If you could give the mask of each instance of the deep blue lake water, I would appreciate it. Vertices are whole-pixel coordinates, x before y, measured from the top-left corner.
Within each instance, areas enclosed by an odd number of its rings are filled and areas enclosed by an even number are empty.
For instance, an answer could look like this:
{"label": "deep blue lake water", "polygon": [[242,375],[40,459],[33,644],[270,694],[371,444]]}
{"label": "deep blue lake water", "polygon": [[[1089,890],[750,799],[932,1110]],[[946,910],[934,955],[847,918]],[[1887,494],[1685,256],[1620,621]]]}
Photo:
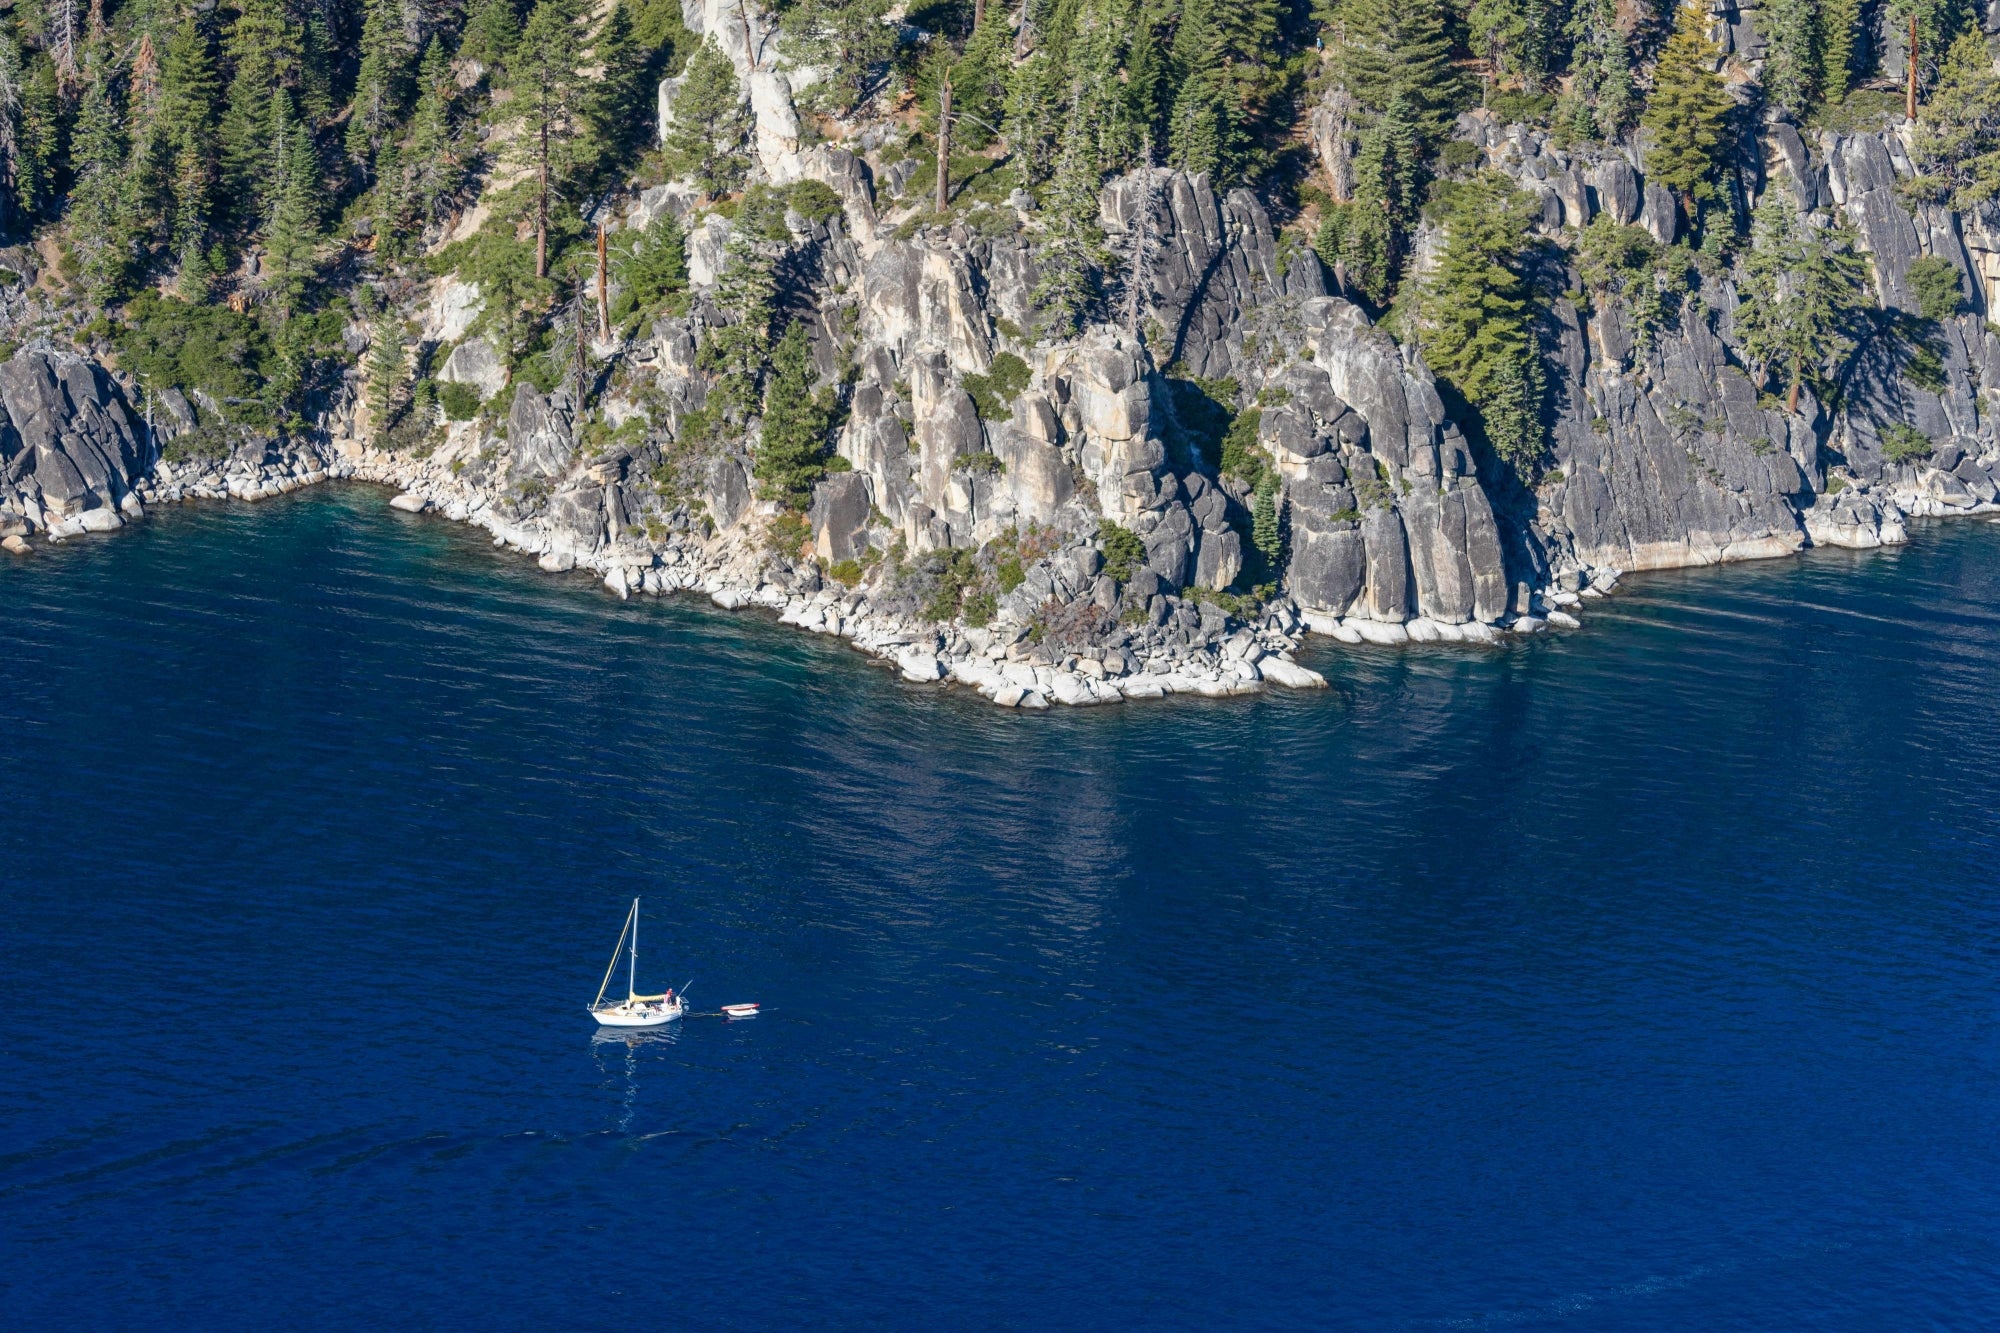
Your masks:
{"label": "deep blue lake water", "polygon": [[[2000,1320],[2000,835],[2000,526],[1926,525],[1908,548],[1637,578],[1575,633],[1492,650],[1321,651],[1330,691],[1015,716],[956,692],[907,687],[843,646],[690,600],[624,604],[357,487],[251,506],[171,509],[143,527],[0,565],[0,1322],[19,1327],[803,1328],[1969,1329]],[[690,1021],[668,1038],[597,1041],[585,1013],[632,895],[646,897],[642,981],[769,1007],[753,1022]]]}

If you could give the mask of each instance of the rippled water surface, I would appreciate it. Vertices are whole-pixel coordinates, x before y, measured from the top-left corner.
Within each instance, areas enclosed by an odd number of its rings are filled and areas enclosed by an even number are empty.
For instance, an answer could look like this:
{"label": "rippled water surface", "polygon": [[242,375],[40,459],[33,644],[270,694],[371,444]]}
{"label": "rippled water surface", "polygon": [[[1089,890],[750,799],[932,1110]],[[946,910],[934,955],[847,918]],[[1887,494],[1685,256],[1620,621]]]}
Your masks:
{"label": "rippled water surface", "polygon": [[[2000,771],[2000,528],[1978,521],[1922,528],[1909,548],[1641,578],[1576,633],[1490,651],[1325,652],[1328,692],[1011,716],[960,693],[908,687],[842,646],[690,601],[622,604],[360,488],[171,513],[0,571],[0,1323],[18,1327],[974,1328],[1843,1329],[1990,1328],[2000,1304],[2000,905],[1993,892]],[[645,895],[644,982],[769,1010],[654,1040],[597,1042],[584,1012],[631,896]]]}

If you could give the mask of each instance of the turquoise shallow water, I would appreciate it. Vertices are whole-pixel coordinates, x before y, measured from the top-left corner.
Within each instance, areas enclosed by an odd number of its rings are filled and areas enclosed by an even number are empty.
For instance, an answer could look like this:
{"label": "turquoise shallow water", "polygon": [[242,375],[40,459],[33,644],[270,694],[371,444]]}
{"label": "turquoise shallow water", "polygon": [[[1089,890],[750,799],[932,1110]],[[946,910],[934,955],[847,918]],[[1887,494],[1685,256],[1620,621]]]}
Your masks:
{"label": "turquoise shallow water", "polygon": [[[955,692],[908,687],[842,646],[691,601],[622,604],[359,488],[164,513],[142,528],[0,564],[0,1305],[13,1327],[935,1327],[1838,1329],[1986,1328],[2000,1304],[2000,907],[1994,896],[2000,528],[1978,521],[1922,527],[1911,547],[1637,578],[1580,633],[1485,650],[1325,651],[1328,692],[1018,716]],[[764,1017],[640,1042],[597,1042],[583,1013],[631,895],[646,895],[649,985],[695,980],[696,1001],[763,1000]]]}

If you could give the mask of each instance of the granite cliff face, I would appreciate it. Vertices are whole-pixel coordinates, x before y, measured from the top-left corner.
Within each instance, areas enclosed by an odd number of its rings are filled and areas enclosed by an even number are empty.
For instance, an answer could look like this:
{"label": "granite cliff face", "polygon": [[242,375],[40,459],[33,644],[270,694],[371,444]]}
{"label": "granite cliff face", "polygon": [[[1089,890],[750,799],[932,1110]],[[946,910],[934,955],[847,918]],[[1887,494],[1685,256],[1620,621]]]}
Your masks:
{"label": "granite cliff face", "polygon": [[135,427],[120,393],[98,366],[74,354],[34,349],[0,365],[0,536],[18,537],[34,529],[66,535],[115,528],[140,509],[135,490],[153,461],[143,426]]}
{"label": "granite cliff face", "polygon": [[[1004,703],[1074,702],[1315,683],[1288,655],[1308,628],[1352,642],[1477,641],[1574,621],[1579,591],[1609,587],[1625,571],[1783,555],[1811,544],[1867,546],[1904,540],[1904,516],[1984,511],[2000,496],[2000,448],[1987,385],[2000,386],[2000,343],[1985,321],[2000,290],[2000,230],[1983,219],[1905,202],[1896,183],[1912,174],[1903,130],[1815,135],[1773,118],[1745,141],[1735,176],[1739,206],[1779,189],[1804,213],[1853,223],[1884,315],[1842,370],[1836,407],[1806,397],[1795,414],[1756,390],[1733,333],[1737,288],[1727,269],[1711,270],[1672,319],[1640,335],[1619,303],[1576,300],[1579,231],[1600,213],[1673,243],[1677,213],[1636,150],[1565,151],[1532,129],[1465,115],[1459,137],[1542,200],[1550,299],[1543,330],[1549,378],[1550,467],[1525,483],[1456,420],[1422,360],[1337,291],[1316,257],[1245,189],[1218,195],[1203,177],[1152,169],[1108,182],[1098,219],[1115,261],[1099,317],[1070,338],[1037,333],[1037,222],[1022,200],[982,206],[950,226],[927,223],[927,200],[904,196],[913,163],[883,153],[894,126],[855,125],[841,142],[807,144],[792,94],[810,75],[774,58],[770,17],[734,0],[684,0],[684,18],[734,60],[753,118],[756,173],[772,185],[820,181],[840,206],[753,240],[775,254],[783,310],[806,323],[821,380],[840,394],[836,469],[814,488],[803,534],[787,529],[752,477],[759,423],[717,435],[706,410],[717,381],[702,353],[729,318],[718,296],[738,223],[673,183],[615,203],[605,220],[614,236],[670,213],[686,228],[690,301],[629,339],[592,344],[585,411],[572,378],[548,394],[514,378],[478,324],[485,297],[460,275],[439,276],[410,308],[436,381],[471,386],[488,408],[411,452],[376,432],[354,383],[305,437],[234,441],[226,460],[156,461],[196,417],[175,393],[156,396],[151,427],[138,422],[135,389],[74,355],[34,349],[0,367],[0,524],[16,537],[114,527],[149,498],[268,494],[332,475],[395,483],[400,506],[478,523],[554,570],[591,568],[619,595],[700,589],[726,605],[765,604],[805,627],[849,637],[920,680],[952,675]],[[1940,373],[1913,381],[1891,315],[1916,312],[1910,265],[1940,255],[1961,273],[1968,311],[1941,324]],[[1276,486],[1265,497],[1219,467],[1202,404],[1246,413]],[[1257,567],[1253,510],[1263,502],[1284,536],[1275,596],[1234,598]],[[1891,422],[1913,426],[1938,444],[1924,461],[1892,461],[1882,441]],[[937,592],[953,580],[991,596],[975,615]],[[663,122],[679,90],[671,79],[659,91]]]}

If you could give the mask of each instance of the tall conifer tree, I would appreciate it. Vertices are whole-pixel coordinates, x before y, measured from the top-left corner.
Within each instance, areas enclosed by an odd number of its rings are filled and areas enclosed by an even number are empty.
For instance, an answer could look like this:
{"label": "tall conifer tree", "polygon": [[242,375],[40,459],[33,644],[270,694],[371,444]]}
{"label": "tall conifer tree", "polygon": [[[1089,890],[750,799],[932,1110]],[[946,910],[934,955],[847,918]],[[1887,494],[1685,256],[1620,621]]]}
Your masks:
{"label": "tall conifer tree", "polygon": [[511,85],[522,120],[521,150],[535,175],[536,277],[546,277],[548,269],[547,240],[551,210],[573,164],[570,151],[583,127],[585,87],[578,72],[579,16],[572,0],[541,0],[526,23],[510,72]]}
{"label": "tall conifer tree", "polygon": [[813,484],[825,473],[825,453],[834,405],[831,395],[817,388],[817,377],[804,324],[794,320],[771,352],[771,374],[764,394],[762,428],[752,467],[761,495],[796,511],[804,508],[811,500]]}
{"label": "tall conifer tree", "polygon": [[1419,341],[1432,368],[1453,385],[1479,413],[1482,428],[1494,451],[1522,472],[1530,471],[1543,452],[1541,358],[1534,328],[1534,296],[1524,263],[1530,244],[1530,228],[1540,212],[1539,202],[1498,172],[1483,171],[1452,189],[1443,201],[1446,241],[1437,268],[1423,283]]}
{"label": "tall conifer tree", "polygon": [[692,51],[672,106],[671,122],[661,151],[669,172],[693,180],[710,197],[737,187],[749,163],[744,153],[750,125],[732,63],[711,41],[705,39]]}
{"label": "tall conifer tree", "polygon": [[1047,320],[1049,330],[1060,337],[1073,334],[1087,317],[1097,297],[1097,270],[1103,260],[1103,240],[1098,228],[1099,177],[1085,135],[1072,135],[1067,141],[1042,209],[1045,231],[1036,252],[1040,278],[1032,297]]}
{"label": "tall conifer tree", "polygon": [[1855,41],[1863,26],[1862,0],[1821,0],[1821,44],[1819,52],[1820,64],[1818,79],[1822,97],[1830,104],[1843,101],[1852,85]]}
{"label": "tall conifer tree", "polygon": [[418,73],[418,92],[409,130],[409,161],[412,167],[410,202],[420,227],[434,221],[443,203],[457,193],[463,182],[464,170],[457,146],[454,118],[458,89],[440,39],[433,38],[426,48]]}
{"label": "tall conifer tree", "polygon": [[167,174],[169,247],[181,281],[183,297],[198,301],[206,278],[206,261],[218,168],[216,142],[216,105],[218,86],[208,35],[190,12],[168,34],[162,54],[156,128]]}
{"label": "tall conifer tree", "polygon": [[1691,223],[1698,223],[1698,204],[1721,199],[1720,178],[1730,119],[1736,105],[1716,71],[1722,52],[1706,34],[1707,8],[1696,3],[1683,3],[1677,13],[1674,31],[1663,48],[1655,70],[1654,88],[1642,121],[1648,137],[1644,163],[1649,176],[1675,193]]}
{"label": "tall conifer tree", "polygon": [[1803,116],[1818,99],[1822,69],[1821,32],[1816,0],[1767,0],[1759,12],[1759,23],[1768,44],[1760,80],[1769,103],[1795,116]]}
{"label": "tall conifer tree", "polygon": [[360,60],[347,132],[347,150],[355,160],[371,167],[390,129],[400,117],[406,92],[407,64],[411,52],[400,5],[394,0],[366,0],[360,47]]}
{"label": "tall conifer tree", "polygon": [[87,45],[82,62],[82,87],[73,147],[74,184],[70,193],[70,241],[78,262],[78,275],[90,300],[101,305],[116,297],[126,278],[130,262],[125,186],[126,149],[115,87],[116,72],[107,40],[101,36]]}
{"label": "tall conifer tree", "polygon": [[1735,323],[1744,349],[1764,377],[1775,371],[1787,387],[1787,410],[1796,412],[1801,384],[1820,379],[1854,346],[1853,329],[1867,298],[1866,264],[1854,253],[1852,233],[1843,225],[1820,229],[1803,225],[1782,189],[1772,189],[1757,210],[1753,226],[1753,247],[1746,261]]}
{"label": "tall conifer tree", "polygon": [[1383,113],[1398,93],[1404,98],[1408,118],[1426,154],[1448,134],[1468,92],[1453,59],[1449,17],[1439,0],[1342,0],[1334,10],[1328,36],[1334,52],[1333,74],[1364,112]]}
{"label": "tall conifer tree", "polygon": [[267,191],[272,164],[269,136],[273,118],[272,102],[297,81],[299,38],[279,0],[243,0],[223,44],[225,60],[232,71],[220,126],[222,169],[234,215],[244,224],[252,227],[269,210]]}

